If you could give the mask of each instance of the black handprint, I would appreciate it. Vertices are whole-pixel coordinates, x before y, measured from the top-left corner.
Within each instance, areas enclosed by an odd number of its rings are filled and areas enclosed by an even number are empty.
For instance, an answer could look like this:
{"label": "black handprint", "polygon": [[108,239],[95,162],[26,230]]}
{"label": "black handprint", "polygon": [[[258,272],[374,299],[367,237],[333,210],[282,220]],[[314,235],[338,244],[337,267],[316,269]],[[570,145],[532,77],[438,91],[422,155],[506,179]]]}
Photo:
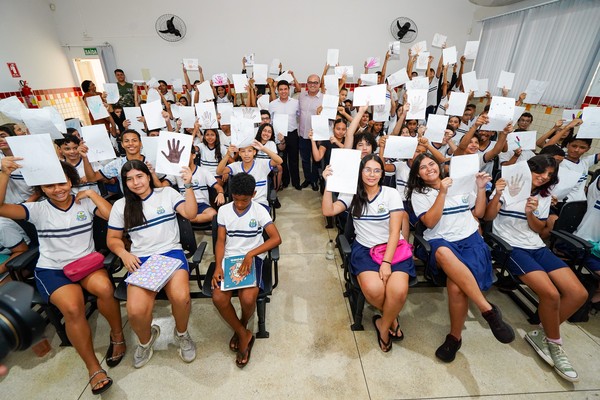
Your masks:
{"label": "black handprint", "polygon": [[185,148],[185,146],[183,146],[180,151],[179,149],[180,141],[173,138],[170,142],[168,140],[167,142],[169,154],[167,155],[164,151],[160,151],[170,163],[178,164],[181,158],[182,153]]}

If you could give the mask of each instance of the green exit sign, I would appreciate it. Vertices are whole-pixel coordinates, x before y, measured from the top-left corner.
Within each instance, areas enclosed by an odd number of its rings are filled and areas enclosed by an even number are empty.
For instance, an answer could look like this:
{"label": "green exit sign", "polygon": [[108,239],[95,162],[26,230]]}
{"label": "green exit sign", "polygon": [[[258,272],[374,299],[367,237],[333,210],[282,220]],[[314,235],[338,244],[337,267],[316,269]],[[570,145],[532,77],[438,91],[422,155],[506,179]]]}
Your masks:
{"label": "green exit sign", "polygon": [[93,47],[95,48],[84,48],[84,55],[88,56],[97,55],[98,55],[97,48]]}

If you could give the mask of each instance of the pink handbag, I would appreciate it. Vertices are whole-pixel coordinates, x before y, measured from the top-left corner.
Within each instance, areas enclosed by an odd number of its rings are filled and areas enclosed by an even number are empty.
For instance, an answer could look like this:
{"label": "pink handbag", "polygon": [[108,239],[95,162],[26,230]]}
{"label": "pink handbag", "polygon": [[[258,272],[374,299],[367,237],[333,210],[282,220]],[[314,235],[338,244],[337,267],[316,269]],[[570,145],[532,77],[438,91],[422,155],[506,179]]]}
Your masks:
{"label": "pink handbag", "polygon": [[[413,246],[404,239],[400,239],[396,248],[395,252],[391,261],[391,264],[395,264],[408,259],[408,258],[412,257],[412,250]],[[375,246],[370,249],[370,256],[376,263],[381,264],[387,248],[387,243],[383,243]]]}
{"label": "pink handbag", "polygon": [[73,282],[78,282],[93,272],[94,272],[104,267],[104,256],[98,252],[93,252],[64,266],[63,269],[64,274]]}

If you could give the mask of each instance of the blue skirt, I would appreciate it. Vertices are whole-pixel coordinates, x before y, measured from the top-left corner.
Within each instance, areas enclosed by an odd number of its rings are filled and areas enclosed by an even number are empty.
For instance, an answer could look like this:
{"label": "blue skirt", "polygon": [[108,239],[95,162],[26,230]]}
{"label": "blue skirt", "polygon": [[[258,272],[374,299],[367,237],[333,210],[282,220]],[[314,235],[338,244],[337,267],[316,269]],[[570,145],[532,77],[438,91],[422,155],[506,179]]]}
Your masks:
{"label": "blue skirt", "polygon": [[467,266],[477,281],[480,290],[484,291],[489,289],[493,283],[493,275],[491,255],[489,248],[477,231],[467,238],[454,242],[450,242],[443,239],[433,239],[429,241],[431,248],[431,253],[429,261],[429,266],[431,267],[434,274],[438,275],[437,263],[435,256],[436,251],[441,247],[449,248],[460,261]]}
{"label": "blue skirt", "polygon": [[[357,276],[362,272],[368,271],[379,272],[380,266],[370,257],[370,248],[363,246],[355,240],[351,246],[351,255],[350,259],[351,269],[351,273]],[[412,277],[416,277],[416,272],[412,256],[406,260],[391,265],[391,272],[404,272]]]}

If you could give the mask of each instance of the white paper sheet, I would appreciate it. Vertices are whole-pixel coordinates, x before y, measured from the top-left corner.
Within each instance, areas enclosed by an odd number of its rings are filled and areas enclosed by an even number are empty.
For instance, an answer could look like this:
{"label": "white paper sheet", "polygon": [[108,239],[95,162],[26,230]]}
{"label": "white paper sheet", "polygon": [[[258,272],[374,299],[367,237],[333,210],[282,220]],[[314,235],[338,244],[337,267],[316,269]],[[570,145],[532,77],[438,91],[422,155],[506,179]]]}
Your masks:
{"label": "white paper sheet", "polygon": [[474,92],[474,97],[485,97],[486,93],[489,89],[489,81],[486,77],[486,79],[478,79],[477,82],[478,90]]}
{"label": "white paper sheet", "polygon": [[47,184],[62,183],[67,181],[56,152],[50,134],[45,134],[14,136],[5,138],[14,156],[24,158],[17,163],[23,167],[19,169],[27,185],[34,186]]}
{"label": "white paper sheet", "polygon": [[182,128],[194,128],[195,122],[196,121],[195,108],[192,106],[180,106],[179,108],[179,112],[180,118],[182,122]]}
{"label": "white paper sheet", "polygon": [[396,60],[400,58],[400,49],[401,49],[400,45],[400,41],[392,41],[394,42],[389,42],[388,46],[388,50],[390,55],[390,59],[396,59]]}
{"label": "white paper sheet", "polygon": [[280,132],[283,136],[287,136],[289,120],[289,118],[288,114],[275,113],[273,117],[273,125],[275,133],[276,137]]}
{"label": "white paper sheet", "polygon": [[45,108],[39,109],[29,109],[25,108],[21,110],[21,119],[25,124],[31,135],[48,134],[54,139],[61,139],[63,136],[52,121],[49,110]]}
{"label": "white paper sheet", "polygon": [[255,61],[255,53],[250,52],[244,56],[244,59],[246,66],[253,66]]}
{"label": "white paper sheet", "polygon": [[376,74],[361,74],[360,77],[362,86],[372,86],[377,84],[378,82],[378,75]]}
{"label": "white paper sheet", "polygon": [[204,81],[199,85],[197,86],[199,91],[199,102],[202,103],[207,101],[214,100],[214,94],[211,86],[209,81]]}
{"label": "white paper sheet", "polygon": [[334,75],[326,75],[324,78],[324,83],[326,91],[327,94],[339,96],[339,79]]}
{"label": "white paper sheet", "polygon": [[426,70],[428,65],[430,53],[428,52],[421,52],[417,58],[416,64],[415,68],[419,70]]}
{"label": "white paper sheet", "polygon": [[148,103],[142,104],[141,106],[148,130],[154,130],[166,127],[165,119],[162,116],[162,106],[160,101],[155,101]]}
{"label": "white paper sheet", "polygon": [[402,68],[402,69],[394,73],[387,77],[387,82],[390,87],[395,88],[409,81],[409,78],[407,74],[406,68]]}
{"label": "white paper sheet", "polygon": [[208,129],[218,129],[218,123],[215,105],[213,102],[206,102],[204,103],[199,103],[195,105],[196,110],[196,114],[198,118],[201,125],[201,130]]}
{"label": "white paper sheet", "polygon": [[16,96],[11,96],[11,97],[0,100],[0,112],[12,119],[15,120],[21,121],[21,110],[26,108]]}
{"label": "white paper sheet", "polygon": [[475,71],[472,71],[467,73],[463,73],[462,78],[462,82],[464,90],[464,93],[469,94],[471,91],[476,92],[478,91],[478,82]]}
{"label": "white paper sheet", "polygon": [[129,128],[135,130],[144,136],[146,134],[141,132],[145,129],[144,122],[138,121],[138,117],[142,117],[142,111],[140,107],[122,107],[125,114],[125,118],[131,122]]}
{"label": "white paper sheet", "polygon": [[360,106],[368,104],[372,106],[376,105],[385,104],[386,99],[386,95],[387,89],[385,84],[378,85],[359,87],[355,88],[354,93],[353,102],[353,106]]}
{"label": "white paper sheet", "polygon": [[158,146],[159,138],[158,136],[142,136],[141,138],[142,144],[142,148],[141,153],[145,156],[145,160],[153,166],[157,165],[156,164],[156,158]]}
{"label": "white paper sheet", "polygon": [[93,162],[116,159],[116,155],[105,126],[103,125],[94,125],[82,127],[81,135],[89,150],[87,154],[89,162]]}
{"label": "white paper sheet", "polygon": [[161,102],[162,101],[159,93],[157,89],[153,88],[149,88],[147,91],[147,95],[146,100],[147,103],[157,102]]}
{"label": "white paper sheet", "polygon": [[56,108],[52,106],[43,107],[48,111],[51,120],[52,122],[55,126],[61,133],[65,134],[67,133],[67,129],[66,124],[62,116]]}
{"label": "white paper sheet", "polygon": [[198,59],[196,58],[184,58],[182,61],[183,64],[187,72],[188,71],[197,71],[198,69]]}
{"label": "white paper sheet", "polygon": [[337,115],[337,110],[339,97],[334,95],[325,94],[323,95],[322,106],[323,108],[320,115],[327,117],[329,119],[335,120]]}
{"label": "white paper sheet", "polygon": [[443,49],[443,62],[445,65],[452,64],[456,64],[457,60],[457,51],[455,46],[454,46],[447,48]]}
{"label": "white paper sheet", "polygon": [[467,41],[465,47],[464,55],[467,60],[472,60],[476,58],[478,53],[479,41]]}
{"label": "white paper sheet", "polygon": [[523,150],[530,150],[534,151],[536,148],[536,143],[537,131],[521,131],[519,132],[512,132],[507,135],[507,142],[509,151],[513,151],[519,148]]}
{"label": "white paper sheet", "polygon": [[146,85],[151,88],[157,88],[159,85],[159,83],[157,79],[153,77],[146,81]]}
{"label": "white paper sheet", "polygon": [[563,124],[567,124],[570,122],[575,118],[581,118],[582,113],[582,109],[564,109],[562,114]]}
{"label": "white paper sheet", "polygon": [[231,116],[233,115],[233,104],[231,103],[217,103],[217,111],[220,115],[220,124],[223,125],[229,125],[231,120]]}
{"label": "white paper sheet", "polygon": [[275,81],[279,82],[279,81],[283,80],[287,81],[290,85],[293,84],[294,80],[293,76],[286,71],[285,70],[282,74],[275,78]]}
{"label": "white paper sheet", "polygon": [[108,118],[109,115],[107,110],[102,101],[101,96],[97,95],[98,96],[93,96],[86,98],[87,106],[95,121],[104,118]]}
{"label": "white paper sheet", "polygon": [[313,133],[313,141],[327,141],[330,139],[331,135],[328,118],[322,115],[311,115],[311,126]]}
{"label": "white paper sheet", "polygon": [[422,41],[415,43],[411,48],[411,52],[413,56],[416,55],[418,55],[422,53],[427,51],[427,45],[426,41]]}
{"label": "white paper sheet", "polygon": [[559,181],[551,190],[551,194],[557,197],[558,201],[562,201],[565,199],[578,183],[579,179],[581,176],[581,171],[576,171],[570,170],[566,168],[559,168],[558,173],[558,177]]}
{"label": "white paper sheet", "polygon": [[178,79],[172,79],[171,82],[173,92],[180,93],[184,92],[183,87],[183,83],[181,79],[177,78]]}
{"label": "white paper sheet", "polygon": [[181,117],[180,112],[180,107],[176,104],[172,104],[170,107],[172,118],[173,119],[175,120],[180,118]]}
{"label": "white paper sheet", "polygon": [[525,111],[526,108],[521,106],[516,106],[515,104],[515,108],[514,115],[512,121],[516,123],[520,117]]}
{"label": "white paper sheet", "polygon": [[243,118],[252,121],[253,123],[260,124],[261,122],[260,114],[260,110],[256,107],[235,107],[232,114],[239,118]]}
{"label": "white paper sheet", "polygon": [[246,87],[248,86],[248,79],[246,75],[244,74],[232,74],[233,84],[234,82],[234,88],[236,93],[247,93]]}
{"label": "white paper sheet", "polygon": [[335,75],[336,77],[341,79],[344,74],[346,74],[347,78],[353,77],[353,66],[338,66],[334,68]]}
{"label": "white paper sheet", "polygon": [[257,99],[257,106],[259,109],[260,110],[268,110],[269,105],[270,101],[269,99],[269,95],[265,94],[261,95],[260,94],[258,98]]}
{"label": "white paper sheet", "polygon": [[407,90],[407,101],[410,105],[409,111],[407,112],[406,119],[425,119],[425,112],[427,105],[427,95],[428,91],[424,89],[418,89],[416,90]]}
{"label": "white paper sheet", "polygon": [[182,168],[189,165],[190,154],[192,146],[192,135],[164,131],[160,131],[156,156],[156,163],[155,168],[156,172],[171,175],[180,176]]}
{"label": "white paper sheet", "polygon": [[583,109],[581,119],[582,117],[583,123],[579,127],[579,129],[576,135],[577,138],[600,138],[600,107],[587,107]]}
{"label": "white paper sheet", "polygon": [[253,69],[253,77],[256,85],[265,85],[267,84],[268,70],[268,65],[266,64],[254,64]]}
{"label": "white paper sheet", "polygon": [[438,143],[442,142],[448,122],[449,116],[445,115],[429,114],[427,121],[427,128],[424,135],[430,142],[434,142]]}
{"label": "white paper sheet", "polygon": [[231,116],[231,145],[237,146],[239,148],[246,147],[251,145],[255,137],[254,125],[252,121],[248,119],[237,117],[235,114]]}
{"label": "white paper sheet", "polygon": [[379,105],[373,106],[373,121],[378,122],[385,122],[389,120],[390,116],[391,104],[391,100],[386,98],[386,103],[382,105]]}
{"label": "white paper sheet", "polygon": [[511,90],[514,80],[515,74],[513,73],[502,70],[500,74],[497,86],[497,88]]}
{"label": "white paper sheet", "polygon": [[514,116],[515,99],[509,97],[493,96],[491,101],[490,108],[488,113],[489,123],[482,126],[481,129],[495,131],[502,131]]}
{"label": "white paper sheet", "polygon": [[359,150],[347,149],[338,149],[334,148],[331,152],[330,163],[332,171],[332,175],[328,177],[326,184],[326,190],[339,193],[355,194],[357,189],[357,184],[359,177],[360,159],[361,153]]}
{"label": "white paper sheet", "polygon": [[77,118],[73,118],[66,120],[65,123],[66,128],[71,128],[76,129],[80,134],[81,130],[81,126],[82,128],[81,121]]}
{"label": "white paper sheet", "polygon": [[328,49],[327,52],[327,61],[326,63],[331,67],[335,67],[339,62],[339,49]]}
{"label": "white paper sheet", "polygon": [[274,58],[269,66],[269,75],[275,75],[275,76],[279,75],[279,66],[281,63],[280,59]]}
{"label": "white paper sheet", "polygon": [[367,69],[379,68],[381,65],[380,58],[378,57],[368,57],[366,61],[366,65]]}
{"label": "white paper sheet", "polygon": [[450,116],[454,115],[459,116],[463,116],[464,112],[468,99],[468,94],[461,92],[449,92],[449,100],[448,105],[446,109],[445,114]]}
{"label": "white paper sheet", "polygon": [[506,187],[503,192],[506,206],[526,199],[530,197],[532,182],[531,172],[526,161],[522,161],[512,165],[506,165],[502,166],[502,173],[501,171],[502,178],[506,180]]}
{"label": "white paper sheet", "polygon": [[523,103],[532,104],[538,104],[540,101],[548,85],[548,82],[544,81],[530,80],[530,81],[525,91],[526,97]]}
{"label": "white paper sheet", "polygon": [[450,167],[450,178],[452,178],[452,184],[448,189],[448,196],[451,196],[461,194],[467,194],[476,190],[476,175],[479,171],[480,167],[479,162],[479,156],[476,154],[470,154],[468,155],[456,156],[451,158]]}
{"label": "white paper sheet", "polygon": [[418,138],[414,137],[394,136],[388,135],[386,141],[384,151],[384,158],[408,159],[412,159],[414,155],[416,149],[418,145]]}
{"label": "white paper sheet", "polygon": [[406,90],[428,90],[429,86],[429,83],[428,78],[424,77],[414,77],[413,79],[406,82]]}
{"label": "white paper sheet", "polygon": [[431,46],[434,47],[441,48],[443,45],[447,40],[447,36],[437,33],[435,33],[432,41]]}
{"label": "white paper sheet", "polygon": [[228,84],[228,80],[227,75],[226,73],[217,73],[219,74],[214,74],[212,77],[212,81],[214,86],[224,86]]}
{"label": "white paper sheet", "polygon": [[105,83],[104,86],[104,91],[107,94],[106,101],[109,104],[116,104],[119,100],[120,97],[118,88],[116,83]]}

